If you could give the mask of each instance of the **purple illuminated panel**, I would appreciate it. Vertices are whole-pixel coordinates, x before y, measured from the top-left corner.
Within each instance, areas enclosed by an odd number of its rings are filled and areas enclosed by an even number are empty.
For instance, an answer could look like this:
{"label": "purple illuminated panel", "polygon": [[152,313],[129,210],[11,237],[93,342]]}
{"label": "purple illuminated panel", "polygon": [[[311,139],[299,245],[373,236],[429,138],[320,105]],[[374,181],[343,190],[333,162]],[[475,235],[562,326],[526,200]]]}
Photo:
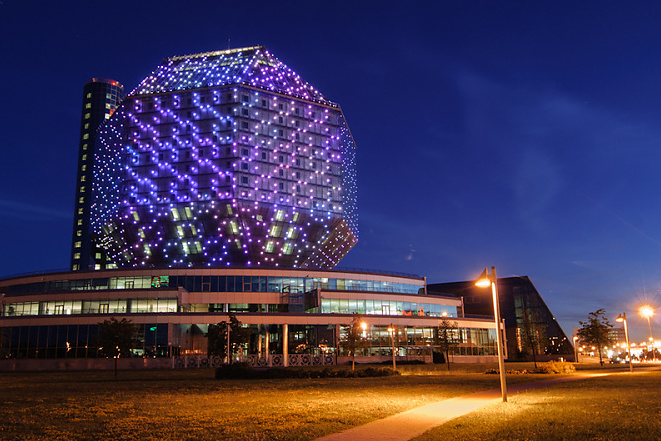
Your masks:
{"label": "purple illuminated panel", "polygon": [[[211,266],[244,265],[333,268],[357,242],[355,174],[355,146],[340,108],[327,100],[261,47],[244,50],[217,52],[167,60],[128,97],[101,132],[95,177],[93,219],[97,240],[119,266]],[[205,75],[204,62],[209,66]]]}

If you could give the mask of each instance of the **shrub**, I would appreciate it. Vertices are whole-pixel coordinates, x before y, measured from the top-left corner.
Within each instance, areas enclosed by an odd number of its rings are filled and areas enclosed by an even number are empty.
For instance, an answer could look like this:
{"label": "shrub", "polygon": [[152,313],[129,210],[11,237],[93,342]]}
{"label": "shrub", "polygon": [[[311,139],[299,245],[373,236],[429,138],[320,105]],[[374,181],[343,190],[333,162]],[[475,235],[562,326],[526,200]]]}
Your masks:
{"label": "shrub", "polygon": [[276,367],[268,369],[255,369],[245,362],[219,366],[215,372],[215,379],[273,379],[296,378],[345,378],[368,377],[380,377],[384,376],[401,375],[398,371],[385,367],[381,368],[369,367],[362,369],[357,369],[353,371],[348,369],[337,369],[326,367],[322,369],[308,368],[290,368]]}
{"label": "shrub", "polygon": [[570,373],[575,372],[575,366],[572,364],[567,362],[553,361],[548,362],[540,364],[538,368],[535,371],[535,373],[551,374]]}

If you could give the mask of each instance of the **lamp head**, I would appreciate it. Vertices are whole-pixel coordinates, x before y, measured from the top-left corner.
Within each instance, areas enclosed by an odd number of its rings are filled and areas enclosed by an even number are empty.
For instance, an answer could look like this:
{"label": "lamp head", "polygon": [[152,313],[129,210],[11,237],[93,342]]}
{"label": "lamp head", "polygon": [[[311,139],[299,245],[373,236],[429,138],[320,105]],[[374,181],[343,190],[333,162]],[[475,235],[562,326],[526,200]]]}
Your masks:
{"label": "lamp head", "polygon": [[653,308],[648,305],[644,305],[644,306],[640,308],[640,313],[643,317],[648,318],[653,316],[654,315],[654,311]]}
{"label": "lamp head", "polygon": [[483,288],[489,287],[491,284],[491,277],[489,276],[487,268],[484,269],[484,270],[478,278],[475,283],[476,286]]}
{"label": "lamp head", "polygon": [[622,313],[614,320],[617,322],[622,323],[626,321],[626,313]]}

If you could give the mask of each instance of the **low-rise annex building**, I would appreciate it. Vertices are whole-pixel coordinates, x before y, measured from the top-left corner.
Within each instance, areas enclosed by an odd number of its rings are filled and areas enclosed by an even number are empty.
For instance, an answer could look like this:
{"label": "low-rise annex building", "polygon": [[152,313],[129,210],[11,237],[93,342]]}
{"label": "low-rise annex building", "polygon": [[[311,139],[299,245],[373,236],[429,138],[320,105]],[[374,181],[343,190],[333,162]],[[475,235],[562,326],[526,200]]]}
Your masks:
{"label": "low-rise annex building", "polygon": [[94,358],[99,356],[96,338],[99,323],[111,317],[130,320],[137,325],[139,343],[133,354],[147,358],[206,356],[208,325],[228,320],[228,313],[234,313],[241,323],[252,330],[250,341],[242,347],[243,357],[256,364],[280,365],[315,364],[343,363],[345,354],[341,342],[355,314],[360,314],[367,327],[365,334],[368,345],[361,353],[371,361],[387,360],[392,354],[393,341],[387,328],[395,328],[394,344],[397,357],[431,361],[433,350],[439,346],[439,327],[443,328],[443,321],[450,321],[457,342],[453,361],[496,361],[495,326],[492,317],[464,318],[461,298],[428,294],[425,278],[378,273],[334,270],[229,268],[225,269],[165,269],[151,268],[81,272],[64,272],[13,277],[0,280],[2,299],[2,357],[14,359]]}

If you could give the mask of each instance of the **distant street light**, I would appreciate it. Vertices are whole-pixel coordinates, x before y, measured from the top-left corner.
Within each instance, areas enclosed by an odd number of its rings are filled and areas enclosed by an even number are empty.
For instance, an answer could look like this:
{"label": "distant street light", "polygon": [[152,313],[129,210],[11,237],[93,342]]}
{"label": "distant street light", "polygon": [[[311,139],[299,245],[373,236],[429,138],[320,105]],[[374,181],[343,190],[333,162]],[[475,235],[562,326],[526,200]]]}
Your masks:
{"label": "distant street light", "polygon": [[627,346],[629,361],[630,372],[633,373],[633,368],[631,355],[629,339],[628,330],[628,326],[626,318],[626,314],[627,313],[623,312],[616,318],[616,322],[620,322],[623,323],[625,333],[625,337]]}
{"label": "distant street light", "polygon": [[497,344],[499,368],[501,388],[502,400],[503,402],[507,402],[507,390],[504,363],[503,340],[500,327],[501,323],[497,287],[497,278],[495,266],[491,266],[491,274],[488,273],[488,269],[486,268],[475,283],[479,287],[485,288],[491,286],[492,290],[492,296],[494,312],[494,318],[496,325]]}

